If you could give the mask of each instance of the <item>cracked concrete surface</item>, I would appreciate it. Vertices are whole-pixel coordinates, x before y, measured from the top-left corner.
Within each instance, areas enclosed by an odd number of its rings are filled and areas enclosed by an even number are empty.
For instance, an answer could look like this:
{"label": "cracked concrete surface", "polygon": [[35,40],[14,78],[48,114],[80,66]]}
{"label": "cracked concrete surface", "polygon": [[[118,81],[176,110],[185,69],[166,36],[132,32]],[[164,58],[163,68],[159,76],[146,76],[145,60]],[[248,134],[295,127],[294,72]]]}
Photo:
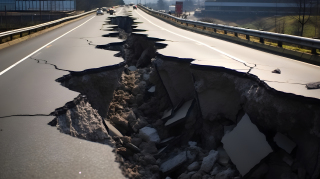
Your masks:
{"label": "cracked concrete surface", "polygon": [[[87,95],[89,102],[84,102],[71,108],[65,107],[66,113],[57,115],[59,130],[74,136],[94,141],[110,138],[101,124],[105,117],[123,134],[131,135],[132,139],[127,136],[115,137],[118,154],[124,156],[117,159],[121,163],[120,167],[128,172],[130,177],[146,176],[159,178],[169,176],[176,178],[186,176],[194,178],[198,177],[223,176],[239,176],[233,164],[227,159],[227,167],[224,162],[205,166],[206,172],[189,171],[185,168],[196,159],[203,165],[208,165],[205,158],[222,148],[221,141],[227,127],[237,125],[245,111],[249,115],[252,122],[266,138],[275,151],[269,155],[247,174],[248,177],[257,175],[257,167],[266,166],[270,168],[263,174],[266,179],[280,179],[281,175],[287,175],[284,171],[291,171],[287,174],[294,177],[303,169],[309,178],[318,178],[320,170],[320,147],[319,90],[308,90],[304,84],[319,81],[320,71],[318,67],[293,61],[289,59],[247,48],[173,27],[140,11],[132,11],[134,19],[126,18],[130,13],[124,7],[122,17],[113,17],[106,21],[101,17],[96,17],[86,25],[92,28],[82,27],[50,45],[4,75],[23,76],[25,78],[14,78],[15,82],[0,89],[0,99],[16,99],[0,105],[0,125],[1,129],[0,146],[5,146],[0,153],[0,158],[5,161],[0,170],[4,174],[0,178],[29,176],[39,178],[73,178],[81,176],[92,178],[124,178],[119,169],[119,164],[114,162],[115,157],[110,146],[81,140],[57,133],[56,129],[46,125],[53,117],[36,116],[17,117],[21,114],[49,114],[55,108],[63,106],[65,102],[70,101],[81,93]],[[170,129],[164,128],[163,121],[159,120],[163,109],[170,103],[166,97],[170,97],[173,107],[178,108],[181,102],[195,99],[195,105],[182,123]],[[170,136],[176,136],[175,145],[168,145],[165,152],[153,156],[158,150],[156,145],[147,141],[139,141],[139,137],[133,132],[146,125],[154,127],[163,141]],[[159,175],[159,164],[183,150],[187,152],[188,162],[179,169],[169,174]],[[271,140],[278,131],[282,133],[296,143],[297,147],[292,154],[282,153]],[[119,49],[122,56],[127,63],[137,65],[143,53],[151,54],[148,58],[147,68],[139,68],[137,72],[123,71],[122,58],[117,57]],[[139,44],[135,40],[158,49],[157,54],[147,52],[145,46],[135,50]],[[155,56],[152,63],[156,66],[162,82],[156,77],[155,69],[149,68],[150,58]],[[148,94],[144,88],[156,85],[155,96]],[[199,143],[189,147],[184,146],[192,139],[196,139]],[[0,83],[9,84],[12,79],[0,78]],[[281,74],[271,72],[277,68],[281,69]],[[278,171],[277,164],[287,163]],[[166,40],[157,46],[154,42],[162,40]],[[93,133],[96,129],[100,132],[98,137]],[[108,47],[117,43],[117,49]],[[122,40],[116,37],[127,39],[124,46]],[[128,160],[141,164],[140,168],[133,163]],[[39,151],[34,152],[34,146],[38,147]],[[115,27],[122,27],[126,33]],[[15,166],[14,170],[9,170],[10,166]],[[87,126],[94,123],[93,129]],[[112,22],[118,26],[107,25]],[[27,87],[19,90],[20,85]],[[56,78],[62,86],[55,82]],[[297,168],[289,166],[293,163]],[[30,72],[28,67],[34,67]],[[30,139],[24,139],[28,134]],[[192,152],[197,153],[194,158]],[[74,166],[72,160],[77,161]],[[116,69],[107,69],[111,66]]]}

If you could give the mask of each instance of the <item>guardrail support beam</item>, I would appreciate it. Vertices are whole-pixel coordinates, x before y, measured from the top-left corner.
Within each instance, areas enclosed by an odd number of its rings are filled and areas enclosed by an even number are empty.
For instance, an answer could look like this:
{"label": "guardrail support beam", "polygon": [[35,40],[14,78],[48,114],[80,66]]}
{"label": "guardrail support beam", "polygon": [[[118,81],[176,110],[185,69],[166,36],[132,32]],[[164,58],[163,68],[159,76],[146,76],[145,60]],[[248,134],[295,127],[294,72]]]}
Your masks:
{"label": "guardrail support beam", "polygon": [[250,36],[248,35],[246,35],[246,38],[249,42],[250,40]]}
{"label": "guardrail support beam", "polygon": [[283,43],[280,41],[278,41],[278,47],[281,47],[282,48]]}
{"label": "guardrail support beam", "polygon": [[234,35],[236,37],[238,37],[238,33],[235,32]]}
{"label": "guardrail support beam", "polygon": [[12,42],[13,38],[13,34],[10,35],[10,39]]}
{"label": "guardrail support beam", "polygon": [[264,43],[264,38],[261,38],[260,36],[260,41],[259,39],[260,43]]}
{"label": "guardrail support beam", "polygon": [[24,36],[23,35],[22,31],[21,33],[20,31],[20,37]]}

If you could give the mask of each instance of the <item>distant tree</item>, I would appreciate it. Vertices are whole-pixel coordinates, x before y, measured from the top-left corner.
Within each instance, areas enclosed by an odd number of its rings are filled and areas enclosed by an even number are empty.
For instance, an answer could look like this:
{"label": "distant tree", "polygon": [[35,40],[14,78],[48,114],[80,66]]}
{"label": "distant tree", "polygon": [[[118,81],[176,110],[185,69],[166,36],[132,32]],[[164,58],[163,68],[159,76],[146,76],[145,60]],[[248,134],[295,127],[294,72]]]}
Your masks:
{"label": "distant tree", "polygon": [[158,0],[157,2],[157,6],[159,10],[163,10],[166,9],[166,5],[164,1],[162,0]]}
{"label": "distant tree", "polygon": [[303,36],[304,29],[305,25],[309,22],[311,14],[312,14],[312,9],[314,9],[314,5],[313,0],[295,0],[296,2],[296,13],[294,17],[300,25],[301,26],[301,30],[299,35],[302,36]]}

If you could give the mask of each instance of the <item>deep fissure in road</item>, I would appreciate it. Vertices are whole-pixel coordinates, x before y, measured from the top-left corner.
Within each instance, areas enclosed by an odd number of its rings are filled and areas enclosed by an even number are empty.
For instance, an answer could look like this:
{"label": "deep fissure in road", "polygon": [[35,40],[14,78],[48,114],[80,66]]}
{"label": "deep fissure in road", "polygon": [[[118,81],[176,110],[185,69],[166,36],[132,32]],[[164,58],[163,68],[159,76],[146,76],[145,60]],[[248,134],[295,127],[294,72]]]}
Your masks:
{"label": "deep fissure in road", "polygon": [[180,59],[176,57],[169,57],[156,53],[156,49],[165,48],[166,44],[156,43],[162,39],[149,38],[145,35],[134,33],[134,19],[127,17],[110,17],[107,22],[114,25],[109,33],[103,37],[117,37],[126,40],[122,43],[113,43],[96,46],[97,50],[101,49],[119,51],[115,56],[122,57],[125,62],[117,65],[95,69],[89,69],[82,72],[72,72],[56,80],[67,88],[82,93],[76,99],[55,111],[56,117],[52,123],[62,132],[81,138],[115,146],[115,151],[123,173],[130,178],[228,178],[262,178],[269,179],[302,178],[318,178],[320,171],[320,106],[319,100],[276,91],[260,80],[256,76],[221,67],[205,66],[190,63],[195,59]]}

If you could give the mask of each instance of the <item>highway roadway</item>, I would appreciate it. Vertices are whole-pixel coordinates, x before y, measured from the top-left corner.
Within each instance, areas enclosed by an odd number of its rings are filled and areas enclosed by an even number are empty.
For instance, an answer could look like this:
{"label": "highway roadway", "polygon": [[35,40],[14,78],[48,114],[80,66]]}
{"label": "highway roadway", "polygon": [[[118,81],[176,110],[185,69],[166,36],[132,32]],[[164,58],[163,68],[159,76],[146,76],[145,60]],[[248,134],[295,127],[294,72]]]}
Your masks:
{"label": "highway roadway", "polygon": [[[114,56],[115,51],[96,49],[94,45],[102,45],[114,42],[120,42],[120,39],[101,36],[110,32],[104,30],[109,26],[104,24],[108,15],[98,16],[92,15],[31,39],[4,49],[0,50],[0,169],[0,178],[124,178],[119,168],[119,164],[114,161],[115,157],[110,146],[104,145],[75,138],[61,133],[54,127],[46,124],[54,118],[50,116],[14,116],[40,114],[47,115],[55,109],[76,97],[79,93],[67,89],[54,81],[58,78],[69,73],[68,71],[80,71],[121,63],[122,59]],[[220,66],[246,73],[251,69],[250,73],[256,75],[274,89],[285,92],[320,99],[320,90],[306,90],[305,83],[320,81],[320,72],[319,67],[221,40],[195,33],[175,27],[147,14],[141,10],[134,10],[125,8],[117,8],[117,15],[126,15],[130,10],[139,23],[137,29],[143,29],[148,31],[140,33],[152,37],[164,39],[167,47],[158,51],[161,55],[195,59],[194,64]],[[270,73],[277,68],[281,69],[281,74]],[[57,70],[53,65],[44,64],[45,60],[63,70]]]}
{"label": "highway roadway", "polygon": [[[138,25],[138,29],[143,29],[148,31],[141,33],[146,34],[150,37],[155,37],[167,40],[163,42],[169,45],[165,48],[157,51],[164,56],[183,58],[194,59],[193,64],[213,66],[218,66],[243,72],[247,72],[251,69],[250,74],[256,75],[260,79],[276,90],[284,92],[312,98],[320,99],[320,90],[309,90],[304,86],[308,83],[320,81],[320,67],[288,58],[254,49],[241,45],[199,34],[173,26],[150,15],[139,9],[139,10],[133,12],[133,17],[136,17],[142,23]],[[277,68],[281,70],[281,74],[271,73]]]}
{"label": "highway roadway", "polygon": [[[76,138],[59,132],[56,127],[52,127],[46,124],[52,120],[54,116],[13,116],[17,115],[31,115],[40,114],[47,115],[75,98],[79,93],[67,89],[59,84],[55,80],[69,73],[68,71],[81,71],[88,69],[117,64],[123,61],[122,58],[114,57],[115,52],[98,49],[88,43],[88,41],[101,45],[113,42],[121,42],[116,38],[106,38],[101,36],[108,33],[102,30],[103,25],[108,15],[100,16],[92,15],[49,32],[4,49],[0,50],[0,165],[0,178],[115,178],[113,179],[124,178],[119,168],[119,164],[115,162],[115,157],[112,147]],[[46,61],[64,70],[57,70],[54,66],[44,63]],[[117,10],[121,13],[121,9]]]}

